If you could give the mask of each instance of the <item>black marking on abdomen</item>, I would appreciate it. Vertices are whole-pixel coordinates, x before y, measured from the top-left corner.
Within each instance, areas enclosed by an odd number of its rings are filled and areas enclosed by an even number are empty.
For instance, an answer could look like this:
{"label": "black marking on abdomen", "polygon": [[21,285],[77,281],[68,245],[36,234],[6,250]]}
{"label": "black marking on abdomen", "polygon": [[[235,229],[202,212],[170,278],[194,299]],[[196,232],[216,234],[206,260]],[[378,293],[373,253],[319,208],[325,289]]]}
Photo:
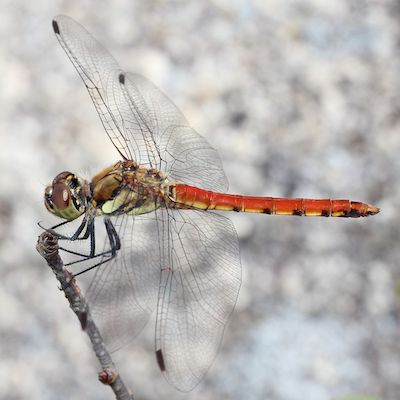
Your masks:
{"label": "black marking on abdomen", "polygon": [[350,209],[350,211],[344,215],[347,217],[354,218],[360,217],[361,215],[361,214],[358,210],[354,209]]}
{"label": "black marking on abdomen", "polygon": [[322,210],[321,211],[321,216],[325,217],[329,217],[330,216],[330,212],[328,210],[324,209]]}
{"label": "black marking on abdomen", "polygon": [[156,351],[156,358],[158,365],[160,369],[160,370],[164,372],[166,370],[163,356],[161,348]]}
{"label": "black marking on abdomen", "polygon": [[293,210],[292,215],[295,216],[303,216],[303,211],[298,209],[294,209],[296,210]]}
{"label": "black marking on abdomen", "polygon": [[271,214],[271,209],[269,208],[264,208],[262,212],[266,214]]}
{"label": "black marking on abdomen", "polygon": [[241,211],[241,208],[239,207],[233,207],[232,211],[239,212]]}

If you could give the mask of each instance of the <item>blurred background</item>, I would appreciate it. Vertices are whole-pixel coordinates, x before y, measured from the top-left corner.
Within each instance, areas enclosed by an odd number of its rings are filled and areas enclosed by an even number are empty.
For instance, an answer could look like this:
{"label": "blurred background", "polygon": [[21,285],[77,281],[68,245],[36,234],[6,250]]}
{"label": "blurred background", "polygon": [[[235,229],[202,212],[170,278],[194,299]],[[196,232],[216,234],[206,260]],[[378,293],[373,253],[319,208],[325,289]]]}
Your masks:
{"label": "blurred background", "polygon": [[400,3],[395,0],[345,0],[251,1],[239,0],[177,1],[45,1],[1,0],[0,29],[0,131],[2,148],[0,152],[0,398],[5,399],[112,399],[112,392],[97,381],[98,364],[79,325],[45,263],[35,250],[39,220],[48,225],[54,222],[43,207],[43,189],[59,171],[70,170],[89,176],[119,158],[108,141],[87,92],[50,29],[53,16],[61,13],[75,18],[108,48],[124,69],[145,75],[173,99],[195,129],[219,151],[230,183],[230,192],[252,195],[346,198],[365,201],[381,207],[381,215],[361,220],[230,214],[241,241],[243,283],[237,306],[226,331],[219,355],[203,382],[191,393],[183,394],[170,387],[160,374],[154,358],[152,325],[128,348],[115,354],[115,360],[137,399],[217,399],[322,400],[362,393],[388,400],[400,399],[400,373],[399,254],[400,226],[398,217],[400,168]]}

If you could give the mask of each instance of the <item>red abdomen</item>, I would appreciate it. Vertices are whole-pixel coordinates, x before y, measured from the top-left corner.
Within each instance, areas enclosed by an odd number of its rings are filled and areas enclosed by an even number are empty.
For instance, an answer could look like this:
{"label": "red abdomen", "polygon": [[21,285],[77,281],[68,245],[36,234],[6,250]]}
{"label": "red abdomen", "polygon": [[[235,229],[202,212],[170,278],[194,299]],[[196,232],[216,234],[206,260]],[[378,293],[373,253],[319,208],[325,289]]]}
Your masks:
{"label": "red abdomen", "polygon": [[373,215],[379,212],[379,208],[361,202],[346,200],[287,198],[260,197],[246,196],[218,193],[183,184],[176,184],[171,193],[174,200],[176,208],[190,208],[208,210],[213,210],[262,213],[274,215],[318,216],[335,217],[361,217]]}

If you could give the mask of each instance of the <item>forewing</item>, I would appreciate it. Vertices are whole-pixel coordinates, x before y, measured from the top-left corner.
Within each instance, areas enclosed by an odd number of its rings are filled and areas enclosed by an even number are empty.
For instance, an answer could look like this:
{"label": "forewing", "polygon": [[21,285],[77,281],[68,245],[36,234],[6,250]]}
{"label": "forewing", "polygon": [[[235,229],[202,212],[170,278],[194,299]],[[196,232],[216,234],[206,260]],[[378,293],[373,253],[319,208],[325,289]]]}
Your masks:
{"label": "forewing", "polygon": [[156,168],[167,173],[170,180],[187,183],[207,190],[224,191],[229,187],[218,152],[201,136],[191,127],[176,105],[149,80],[138,74],[126,73],[123,80],[124,95],[130,108],[124,121],[127,137],[142,137],[146,145],[147,152],[156,151],[152,154],[146,154],[147,158],[157,160]]}
{"label": "forewing", "polygon": [[162,256],[162,276],[158,299],[156,334],[156,354],[159,365],[169,382],[180,390],[188,391],[198,384],[214,360],[221,341],[226,323],[235,306],[241,283],[241,270],[237,235],[232,224],[227,218],[211,212],[193,211],[169,211],[164,223],[164,249]]}
{"label": "forewing", "polygon": [[218,153],[211,147],[205,139],[192,129],[182,114],[169,98],[147,79],[137,74],[125,74],[112,56],[83,26],[66,16],[57,16],[53,22],[53,28],[60,43],[81,77],[92,99],[107,134],[121,156],[126,159],[132,159],[143,165],[159,169],[169,174],[170,179],[198,186],[206,189],[220,191],[227,190],[227,182]]}
{"label": "forewing", "polygon": [[120,74],[122,71],[119,65],[107,50],[81,25],[72,19],[66,16],[57,16],[53,21],[53,28],[58,40],[82,79],[91,97],[104,127],[110,139],[122,157],[126,159],[138,159],[140,151],[139,146],[134,139],[128,143],[127,139],[124,133],[124,114],[128,108],[121,90],[119,79]]}
{"label": "forewing", "polygon": [[[116,350],[132,340],[145,326],[151,313],[155,309],[160,278],[160,255],[157,224],[153,214],[134,217],[130,216],[123,216],[111,218],[117,231],[121,241],[121,249],[113,260],[97,267],[87,292],[87,297],[91,311],[98,326],[105,342],[111,350]],[[109,250],[109,243],[104,248]]]}

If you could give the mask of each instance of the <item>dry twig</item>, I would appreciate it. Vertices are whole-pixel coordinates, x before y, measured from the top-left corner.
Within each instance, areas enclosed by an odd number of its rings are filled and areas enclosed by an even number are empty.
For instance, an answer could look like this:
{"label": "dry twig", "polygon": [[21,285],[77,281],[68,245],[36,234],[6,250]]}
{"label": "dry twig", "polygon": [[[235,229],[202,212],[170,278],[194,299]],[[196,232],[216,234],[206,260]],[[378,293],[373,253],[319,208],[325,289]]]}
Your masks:
{"label": "dry twig", "polygon": [[77,284],[71,273],[64,268],[64,264],[59,255],[58,248],[58,237],[48,232],[44,232],[39,236],[37,246],[38,252],[43,256],[54,273],[61,286],[60,287],[69,302],[71,308],[77,316],[81,324],[82,329],[88,334],[94,351],[100,363],[102,370],[98,376],[99,380],[103,383],[110,386],[114,393],[117,400],[133,400],[133,396],[129,391],[122,380],[117,371],[110,355],[105,346],[99,331],[90,314],[88,305]]}

